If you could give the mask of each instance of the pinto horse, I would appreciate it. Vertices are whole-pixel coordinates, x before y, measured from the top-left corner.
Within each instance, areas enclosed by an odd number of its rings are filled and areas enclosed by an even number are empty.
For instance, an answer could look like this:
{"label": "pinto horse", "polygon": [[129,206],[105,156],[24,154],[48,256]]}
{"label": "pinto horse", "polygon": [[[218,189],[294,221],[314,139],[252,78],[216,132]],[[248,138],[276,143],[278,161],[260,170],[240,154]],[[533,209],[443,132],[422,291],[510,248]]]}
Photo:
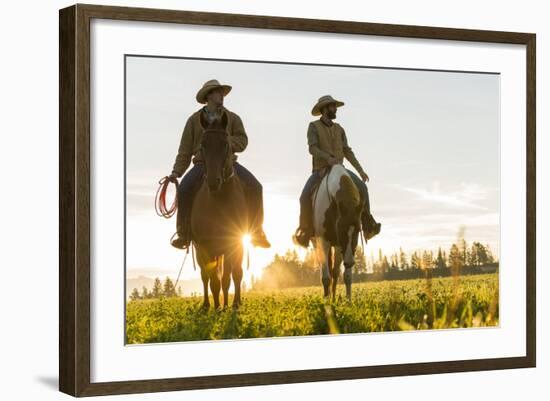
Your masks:
{"label": "pinto horse", "polygon": [[220,308],[220,286],[223,292],[223,306],[228,307],[228,293],[232,277],[235,291],[232,308],[238,308],[241,303],[241,283],[243,275],[242,263],[243,255],[243,244],[242,239],[248,228],[248,217],[243,186],[233,167],[233,155],[226,130],[227,118],[225,114],[209,123],[201,112],[201,124],[203,128],[203,135],[201,143],[201,150],[204,166],[203,182],[195,196],[191,212],[191,233],[194,242],[204,290],[204,299],[203,308],[208,309],[210,305],[209,296],[209,285],[213,296],[215,309]]}
{"label": "pinto horse", "polygon": [[313,197],[314,238],[313,242],[318,263],[321,265],[321,279],[324,289],[324,296],[328,299],[331,295],[334,301],[342,258],[345,266],[344,277],[347,299],[351,301],[352,268],[355,263],[355,253],[361,226],[361,214],[363,207],[363,202],[359,191],[346,169],[340,163],[332,166],[321,181]]}

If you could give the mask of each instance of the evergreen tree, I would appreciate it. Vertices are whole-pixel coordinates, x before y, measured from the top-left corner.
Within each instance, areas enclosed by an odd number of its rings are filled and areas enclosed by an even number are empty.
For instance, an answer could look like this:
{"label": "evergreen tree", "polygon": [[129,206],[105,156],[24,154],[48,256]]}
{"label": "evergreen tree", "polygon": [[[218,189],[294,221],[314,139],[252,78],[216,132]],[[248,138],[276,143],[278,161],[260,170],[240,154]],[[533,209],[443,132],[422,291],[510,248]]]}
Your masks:
{"label": "evergreen tree", "polygon": [[461,260],[461,254],[456,244],[452,244],[449,254],[449,264],[453,266],[456,265],[460,264]]}
{"label": "evergreen tree", "polygon": [[392,254],[391,257],[390,270],[393,272],[397,272],[398,270],[398,258],[397,254]]}
{"label": "evergreen tree", "polygon": [[459,242],[458,248],[460,252],[459,253],[460,261],[462,267],[468,263],[469,256],[469,252],[468,248],[467,243],[464,238],[461,238]]}
{"label": "evergreen tree", "polygon": [[420,259],[416,251],[414,251],[411,257],[411,265],[410,263],[411,269],[416,270],[420,269],[420,263],[421,265]]}
{"label": "evergreen tree", "polygon": [[163,295],[166,297],[172,297],[176,295],[175,288],[173,283],[169,277],[167,276],[164,283],[163,290]]}
{"label": "evergreen tree", "polygon": [[423,251],[422,255],[421,266],[422,269],[431,269],[433,266],[433,255],[431,251]]}
{"label": "evergreen tree", "polygon": [[474,242],[472,245],[472,254],[475,254],[475,260],[474,265],[476,266],[480,266],[485,265],[489,263],[488,261],[489,259],[487,249],[479,242]]}
{"label": "evergreen tree", "polygon": [[437,256],[436,261],[435,263],[437,268],[442,269],[448,267],[446,266],[446,262],[445,260],[442,252],[441,247],[439,247]]}
{"label": "evergreen tree", "polygon": [[151,296],[147,288],[148,287],[143,286],[142,289],[141,299],[149,299]]}
{"label": "evergreen tree", "polygon": [[130,299],[133,300],[139,300],[141,298],[139,292],[137,288],[134,288],[130,296]]}
{"label": "evergreen tree", "polygon": [[407,270],[409,267],[407,260],[406,254],[403,251],[401,247],[400,246],[399,253],[399,266],[401,270]]}
{"label": "evergreen tree", "polygon": [[163,294],[163,290],[161,282],[159,278],[155,278],[153,289],[151,295],[154,298],[160,298]]}
{"label": "evergreen tree", "polygon": [[386,256],[384,255],[382,259],[381,268],[381,269],[383,273],[387,273],[389,271],[390,267],[389,263]]}
{"label": "evergreen tree", "polygon": [[355,262],[354,269],[356,274],[359,273],[366,273],[367,269],[366,260],[364,252],[362,247],[358,246],[356,249],[355,256]]}

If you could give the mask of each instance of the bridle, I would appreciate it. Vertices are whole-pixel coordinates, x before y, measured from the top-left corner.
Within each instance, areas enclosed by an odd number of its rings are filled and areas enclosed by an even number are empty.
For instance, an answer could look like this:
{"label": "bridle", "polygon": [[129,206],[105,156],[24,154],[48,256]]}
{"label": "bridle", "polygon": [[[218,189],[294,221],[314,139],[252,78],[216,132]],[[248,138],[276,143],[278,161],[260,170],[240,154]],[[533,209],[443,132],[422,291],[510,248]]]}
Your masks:
{"label": "bridle", "polygon": [[[222,185],[227,181],[232,178],[235,174],[235,170],[232,163],[228,165],[227,161],[228,161],[230,155],[230,151],[231,145],[227,141],[228,146],[226,148],[223,160],[224,160],[224,164],[222,170],[222,179],[221,183]],[[205,161],[204,149],[201,144],[200,150],[203,162],[203,180],[205,180],[207,176],[207,169]],[[227,169],[229,166],[230,172],[227,176]],[[226,134],[226,138],[229,136]]]}

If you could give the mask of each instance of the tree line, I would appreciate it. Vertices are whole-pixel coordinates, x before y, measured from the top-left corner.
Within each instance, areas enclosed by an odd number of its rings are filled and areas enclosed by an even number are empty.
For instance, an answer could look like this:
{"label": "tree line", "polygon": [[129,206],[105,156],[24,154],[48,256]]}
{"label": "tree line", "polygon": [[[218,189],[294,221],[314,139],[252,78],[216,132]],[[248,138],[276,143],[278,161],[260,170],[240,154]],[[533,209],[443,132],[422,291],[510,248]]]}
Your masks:
{"label": "tree line", "polygon": [[[477,274],[497,271],[498,263],[489,246],[476,241],[470,245],[462,238],[458,243],[453,243],[447,251],[439,247],[437,251],[429,250],[416,250],[409,254],[405,253],[401,247],[398,252],[386,255],[379,249],[377,258],[367,258],[361,246],[356,248],[355,263],[352,274],[354,282],[422,278],[428,273],[433,277],[443,277],[455,274]],[[320,279],[320,269],[317,265],[313,251],[309,251],[301,260],[295,250],[289,250],[283,255],[276,255],[269,265],[264,268],[261,278],[257,279],[252,278],[252,289],[283,288],[300,286],[319,285]]]}
{"label": "tree line", "polygon": [[136,288],[133,289],[130,296],[130,300],[151,299],[160,298],[165,297],[165,298],[178,296],[182,296],[182,291],[180,286],[176,291],[175,286],[171,279],[167,276],[163,284],[157,276],[154,281],[153,289],[149,290],[146,286],[143,286],[141,292]]}

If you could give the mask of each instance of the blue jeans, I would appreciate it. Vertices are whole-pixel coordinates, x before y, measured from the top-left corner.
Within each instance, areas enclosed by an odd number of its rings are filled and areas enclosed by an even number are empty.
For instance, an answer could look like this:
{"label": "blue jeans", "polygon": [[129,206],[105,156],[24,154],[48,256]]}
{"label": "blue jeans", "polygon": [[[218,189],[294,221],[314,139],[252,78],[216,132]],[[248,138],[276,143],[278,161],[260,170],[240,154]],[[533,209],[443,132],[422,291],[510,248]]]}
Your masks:
{"label": "blue jeans", "polygon": [[[200,162],[194,164],[192,168],[182,178],[178,186],[178,194],[177,229],[178,233],[183,233],[189,226],[190,217],[194,196],[202,184],[202,178],[204,174],[204,165]],[[253,231],[259,229],[263,223],[263,189],[262,185],[250,171],[236,161],[234,165],[235,172],[238,176],[243,184],[249,213],[251,220],[249,224]]]}
{"label": "blue jeans", "polygon": [[[311,198],[313,189],[322,180],[318,170],[313,172],[306,182],[304,187],[300,196],[300,227],[307,228],[313,228],[313,207]],[[359,190],[364,203],[363,212],[361,216],[362,224],[364,230],[368,225],[370,217],[370,204],[368,190],[366,184],[359,176],[349,169],[346,169]]]}

